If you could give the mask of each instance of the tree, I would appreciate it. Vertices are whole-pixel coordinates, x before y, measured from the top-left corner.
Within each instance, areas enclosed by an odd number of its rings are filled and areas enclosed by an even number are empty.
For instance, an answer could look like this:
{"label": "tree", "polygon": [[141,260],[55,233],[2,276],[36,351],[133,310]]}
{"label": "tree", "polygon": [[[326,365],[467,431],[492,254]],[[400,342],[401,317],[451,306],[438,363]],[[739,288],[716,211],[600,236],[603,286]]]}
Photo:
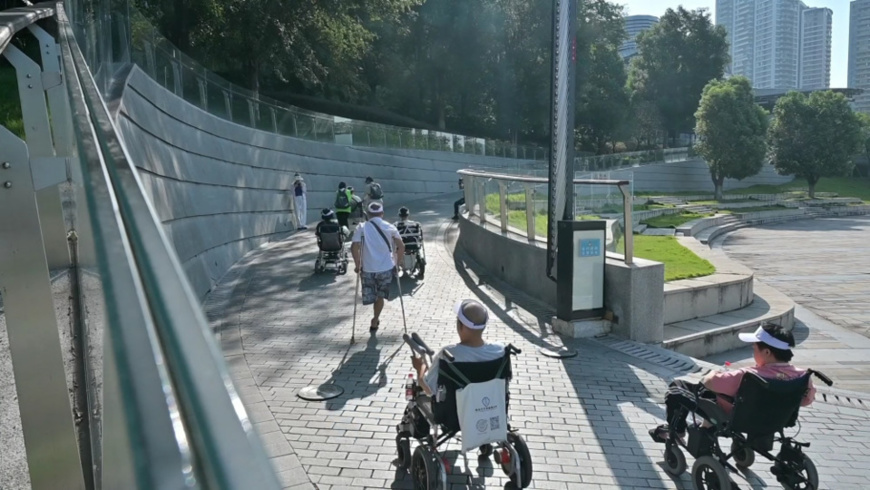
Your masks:
{"label": "tree", "polygon": [[864,113],[856,113],[862,127],[862,150],[864,154],[866,172],[864,175],[870,174],[870,114]]}
{"label": "tree", "polygon": [[780,174],[806,179],[810,198],[815,198],[815,187],[821,177],[848,176],[854,165],[853,158],[861,149],[861,123],[843,95],[828,90],[807,95],[797,92],[790,92],[776,102],[773,114],[774,119],[768,134],[768,139],[774,166]]}
{"label": "tree", "polygon": [[638,54],[632,61],[629,76],[629,87],[634,101],[648,101],[656,104],[666,129],[674,139],[680,132],[689,131],[694,127],[694,115],[703,90],[709,81],[721,78],[729,59],[725,28],[712,25],[709,13],[702,9],[690,11],[680,7],[676,10],[668,9],[658,24],[638,37]]}
{"label": "tree", "polygon": [[627,78],[624,61],[617,51],[626,37],[621,6],[602,0],[579,1],[577,73],[575,121],[582,139],[577,143],[600,154],[607,152],[607,143],[615,145],[615,138],[624,127],[630,105],[629,94],[626,88]]}
{"label": "tree", "polygon": [[699,139],[695,149],[707,161],[715,188],[715,199],[721,199],[724,180],[730,178],[741,180],[756,174],[761,170],[766,154],[766,132],[768,127],[767,112],[755,102],[749,80],[742,76],[724,80],[713,80],[704,89],[698,110],[695,115],[697,121],[695,131]]}

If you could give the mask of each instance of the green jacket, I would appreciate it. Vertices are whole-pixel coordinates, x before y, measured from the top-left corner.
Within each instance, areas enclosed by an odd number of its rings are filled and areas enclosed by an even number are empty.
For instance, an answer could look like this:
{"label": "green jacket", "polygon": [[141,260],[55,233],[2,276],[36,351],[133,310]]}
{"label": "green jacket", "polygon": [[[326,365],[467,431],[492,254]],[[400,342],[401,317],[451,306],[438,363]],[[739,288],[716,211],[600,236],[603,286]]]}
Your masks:
{"label": "green jacket", "polygon": [[[344,208],[340,208],[336,206],[335,212],[339,212],[350,213],[353,200],[351,191],[345,190],[347,197],[348,202],[348,206]],[[340,195],[340,191],[337,191],[336,196],[336,202]]]}

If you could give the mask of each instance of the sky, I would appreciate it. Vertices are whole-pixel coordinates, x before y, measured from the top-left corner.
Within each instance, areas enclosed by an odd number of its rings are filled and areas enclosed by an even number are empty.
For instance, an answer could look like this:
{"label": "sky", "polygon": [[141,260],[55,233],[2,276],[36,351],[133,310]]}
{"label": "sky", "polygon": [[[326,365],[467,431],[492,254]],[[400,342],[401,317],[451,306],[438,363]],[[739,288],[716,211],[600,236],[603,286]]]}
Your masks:
{"label": "sky", "polygon": [[[808,7],[827,7],[833,11],[831,88],[846,88],[848,57],[849,16],[850,0],[803,0]],[[661,16],[669,8],[675,8],[681,5],[688,9],[706,8],[715,15],[715,0],[615,0],[615,2],[624,5],[626,14],[631,15],[650,15]]]}

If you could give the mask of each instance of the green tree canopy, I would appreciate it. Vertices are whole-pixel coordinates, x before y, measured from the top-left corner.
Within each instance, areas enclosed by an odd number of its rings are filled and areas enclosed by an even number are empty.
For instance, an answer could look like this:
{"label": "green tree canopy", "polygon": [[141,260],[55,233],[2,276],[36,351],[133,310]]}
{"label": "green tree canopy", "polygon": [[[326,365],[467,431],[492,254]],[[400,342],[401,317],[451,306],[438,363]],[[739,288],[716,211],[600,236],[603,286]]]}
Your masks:
{"label": "green tree canopy", "polygon": [[776,102],[773,114],[774,119],[769,131],[768,138],[773,163],[779,173],[805,179],[808,183],[810,198],[814,197],[816,183],[823,177],[848,176],[854,167],[853,157],[861,150],[861,123],[843,95],[828,90],[805,95],[799,92],[790,92]]}
{"label": "green tree canopy", "polygon": [[762,169],[767,150],[765,138],[768,125],[767,112],[755,102],[749,80],[743,76],[722,80],[713,80],[704,89],[699,107],[695,115],[697,121],[695,131],[699,140],[695,148],[707,161],[715,188],[716,199],[722,199],[722,187],[726,177],[740,180],[756,174]]}
{"label": "green tree canopy", "polygon": [[638,54],[632,61],[629,77],[629,85],[634,99],[652,102],[657,106],[666,130],[674,137],[681,132],[690,131],[694,126],[694,115],[704,88],[710,80],[721,78],[729,59],[725,28],[712,24],[709,13],[702,9],[690,11],[680,7],[676,10],[668,9],[658,24],[638,37]]}

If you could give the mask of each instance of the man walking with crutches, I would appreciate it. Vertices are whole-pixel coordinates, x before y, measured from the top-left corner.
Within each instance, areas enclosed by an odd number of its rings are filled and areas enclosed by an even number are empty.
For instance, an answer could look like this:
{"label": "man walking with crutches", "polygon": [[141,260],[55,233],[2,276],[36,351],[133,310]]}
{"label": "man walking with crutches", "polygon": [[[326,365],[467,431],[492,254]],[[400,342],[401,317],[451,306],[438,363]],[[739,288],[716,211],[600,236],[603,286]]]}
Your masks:
{"label": "man walking with crutches", "polygon": [[379,202],[375,201],[368,204],[368,212],[369,220],[358,227],[353,236],[351,250],[355,265],[355,270],[360,276],[362,284],[362,305],[373,305],[373,317],[370,324],[370,331],[376,331],[379,326],[379,318],[390,289],[396,266],[404,255],[404,244],[396,228],[389,223],[383,220],[384,210],[383,205]]}

